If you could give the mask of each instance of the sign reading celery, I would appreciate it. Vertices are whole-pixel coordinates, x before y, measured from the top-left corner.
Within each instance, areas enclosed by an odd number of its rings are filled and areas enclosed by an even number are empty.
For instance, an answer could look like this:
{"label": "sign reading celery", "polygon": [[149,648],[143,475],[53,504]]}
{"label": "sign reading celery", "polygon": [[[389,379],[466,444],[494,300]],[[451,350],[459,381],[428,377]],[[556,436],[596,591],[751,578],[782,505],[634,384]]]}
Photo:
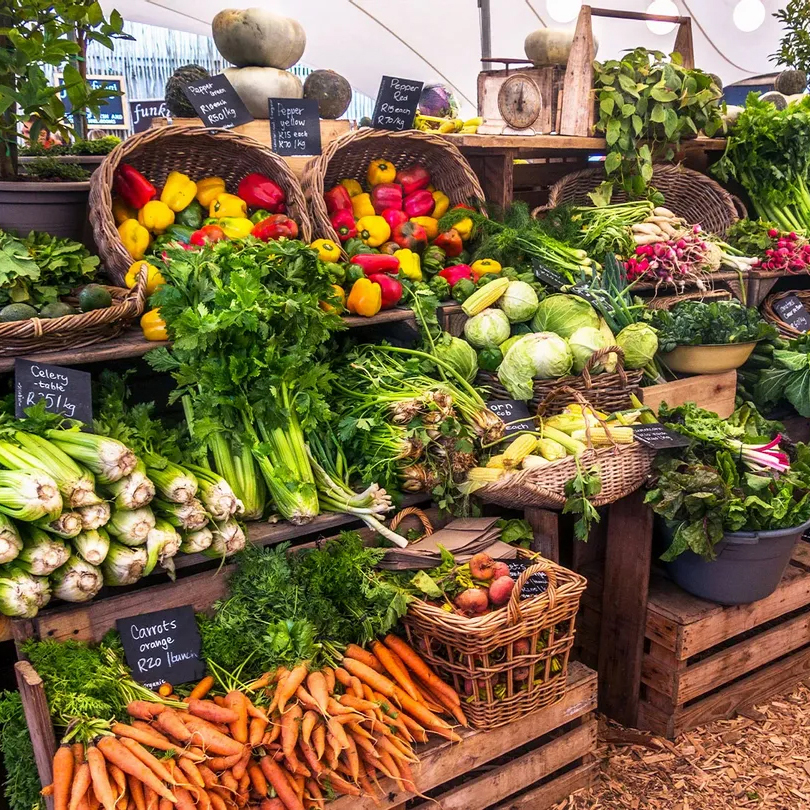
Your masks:
{"label": "sign reading celery", "polygon": [[15,415],[22,418],[26,409],[45,399],[46,411],[60,414],[88,425],[92,423],[93,413],[92,408],[91,375],[87,372],[16,358],[15,363]]}

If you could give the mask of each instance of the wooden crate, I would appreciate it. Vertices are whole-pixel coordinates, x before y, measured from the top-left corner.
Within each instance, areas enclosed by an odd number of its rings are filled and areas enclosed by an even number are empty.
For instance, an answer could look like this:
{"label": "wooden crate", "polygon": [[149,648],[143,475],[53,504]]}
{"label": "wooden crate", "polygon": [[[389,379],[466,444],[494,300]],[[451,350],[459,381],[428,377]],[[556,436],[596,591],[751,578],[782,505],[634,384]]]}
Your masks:
{"label": "wooden crate", "polygon": [[716,412],[721,417],[726,418],[733,412],[736,393],[737,373],[733,370],[726,373],[689,376],[675,381],[642,388],[642,401],[656,413],[663,402],[672,407],[694,401],[700,407]]}

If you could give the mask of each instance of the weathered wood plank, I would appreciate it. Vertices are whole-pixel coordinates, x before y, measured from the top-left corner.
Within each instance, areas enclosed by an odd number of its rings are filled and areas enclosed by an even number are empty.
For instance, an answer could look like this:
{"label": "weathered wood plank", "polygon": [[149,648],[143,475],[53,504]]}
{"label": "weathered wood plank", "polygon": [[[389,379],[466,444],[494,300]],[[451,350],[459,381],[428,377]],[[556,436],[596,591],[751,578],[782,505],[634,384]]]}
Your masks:
{"label": "weathered wood plank", "polygon": [[560,558],[559,526],[560,514],[549,510],[536,508],[527,508],[524,513],[525,517],[532,529],[533,535],[531,546],[532,550],[538,552],[544,557],[559,564]]}
{"label": "weathered wood plank", "polygon": [[724,418],[733,413],[736,388],[736,371],[730,371],[722,374],[697,375],[658,385],[650,386],[642,389],[642,400],[656,413],[663,402],[672,407],[689,402],[693,402],[700,406],[714,411]]}
{"label": "weathered wood plank", "polygon": [[534,789],[512,798],[496,806],[493,810],[546,810],[577,791],[591,787],[596,781],[600,763],[593,761],[575,768]]}
{"label": "weathered wood plank", "polygon": [[583,5],[580,10],[565,73],[560,130],[561,135],[586,136],[591,135],[594,121],[594,98],[592,94],[593,80],[593,63],[595,54],[590,5]]}
{"label": "weathered wood plank", "polygon": [[649,652],[645,654],[642,666],[641,678],[642,682],[668,697],[675,703],[683,703],[688,699],[681,696],[679,692],[680,680],[686,669],[686,661],[678,660],[674,652],[652,641]]}
{"label": "weathered wood plank", "polygon": [[[589,136],[563,135],[537,135],[533,136],[515,135],[444,134],[442,136],[466,153],[468,150],[482,153],[500,149],[516,149],[523,153],[538,151],[554,154],[576,151],[604,151],[606,144],[605,138]],[[683,142],[680,146],[691,151],[707,150],[712,151],[723,151],[726,146],[726,140],[722,138],[695,138]]]}

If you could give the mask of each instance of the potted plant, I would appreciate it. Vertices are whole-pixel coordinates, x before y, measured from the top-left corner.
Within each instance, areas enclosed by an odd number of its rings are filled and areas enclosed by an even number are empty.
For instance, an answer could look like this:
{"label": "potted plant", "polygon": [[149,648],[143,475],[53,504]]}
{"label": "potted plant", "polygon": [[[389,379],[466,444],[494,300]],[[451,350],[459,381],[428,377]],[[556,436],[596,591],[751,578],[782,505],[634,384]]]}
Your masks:
{"label": "potted plant", "polygon": [[[62,237],[81,238],[84,227],[89,189],[88,174],[75,165],[68,168],[56,161],[28,164],[24,171],[18,157],[21,141],[37,144],[43,135],[55,135],[67,143],[86,135],[86,110],[96,112],[114,93],[105,89],[93,89],[86,80],[85,55],[87,42],[95,41],[111,49],[114,38],[124,38],[122,17],[114,10],[107,20],[98,2],[91,0],[7,0],[0,12],[0,183],[0,228],[17,230],[23,233],[39,229]],[[46,68],[62,73],[64,87],[72,108],[72,122],[66,119],[65,105],[60,97],[62,88],[49,84]]]}

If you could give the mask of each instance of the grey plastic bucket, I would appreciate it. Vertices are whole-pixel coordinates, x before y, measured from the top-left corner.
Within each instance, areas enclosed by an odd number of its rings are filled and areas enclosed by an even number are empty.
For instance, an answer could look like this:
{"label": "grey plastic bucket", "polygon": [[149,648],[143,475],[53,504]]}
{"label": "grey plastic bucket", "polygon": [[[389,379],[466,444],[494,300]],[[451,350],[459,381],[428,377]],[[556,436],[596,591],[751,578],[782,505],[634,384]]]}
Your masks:
{"label": "grey plastic bucket", "polygon": [[687,550],[671,562],[665,563],[669,575],[681,588],[698,597],[724,605],[746,604],[765,598],[775,591],[789,563],[794,547],[810,523],[809,521],[799,527],[768,531],[727,533],[716,547],[717,557],[714,561],[705,561],[701,556]]}

